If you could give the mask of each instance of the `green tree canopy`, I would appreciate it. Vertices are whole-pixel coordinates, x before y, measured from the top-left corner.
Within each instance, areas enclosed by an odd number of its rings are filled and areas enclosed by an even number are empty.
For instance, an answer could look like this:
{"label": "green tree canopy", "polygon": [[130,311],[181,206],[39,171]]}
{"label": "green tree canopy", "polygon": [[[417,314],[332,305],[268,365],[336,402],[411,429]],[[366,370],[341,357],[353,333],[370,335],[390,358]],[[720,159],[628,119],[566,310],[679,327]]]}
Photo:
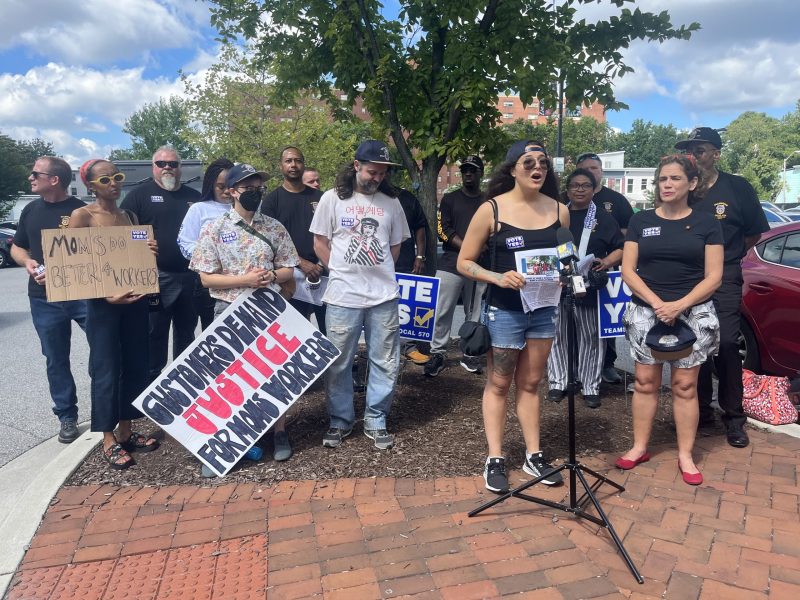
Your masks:
{"label": "green tree canopy", "polygon": [[535,96],[553,104],[553,83],[563,78],[569,108],[596,101],[610,108],[625,107],[613,96],[612,79],[633,70],[624,62],[623,51],[634,40],[688,39],[699,24],[674,27],[666,11],[655,14],[625,7],[631,0],[609,0],[621,10],[613,17],[593,23],[575,19],[576,7],[592,0],[563,0],[555,8],[546,0],[400,0],[398,17],[388,16],[378,0],[212,0],[212,22],[225,40],[248,39],[275,77],[276,92],[291,94],[304,90],[316,94],[335,108],[341,107],[340,92],[349,106],[360,95],[373,118],[390,134],[399,156],[413,181],[420,186],[420,199],[432,226],[435,219],[437,176],[445,161],[470,152],[480,152],[491,159],[501,156],[505,136],[496,125],[500,115],[495,102],[506,89],[517,90],[523,103],[530,104]]}
{"label": "green tree canopy", "polygon": [[171,96],[167,99],[160,99],[157,103],[148,104],[132,114],[126,121],[122,131],[131,136],[132,144],[130,148],[113,150],[109,157],[112,160],[149,160],[158,148],[166,144],[174,146],[183,158],[196,158],[196,149],[187,139],[186,134],[189,124],[188,114],[184,101],[176,96]]}
{"label": "green tree canopy", "polygon": [[663,156],[675,153],[675,143],[683,138],[672,124],[664,125],[654,123],[640,119],[635,119],[632,124],[630,131],[617,134],[614,138],[612,144],[613,150],[625,150],[625,165],[629,167],[641,168],[656,167]]}
{"label": "green tree canopy", "polygon": [[13,207],[19,195],[30,192],[28,178],[31,169],[36,159],[41,156],[54,156],[55,152],[51,143],[38,138],[32,140],[18,141],[6,135],[0,134],[0,218],[5,217]]}

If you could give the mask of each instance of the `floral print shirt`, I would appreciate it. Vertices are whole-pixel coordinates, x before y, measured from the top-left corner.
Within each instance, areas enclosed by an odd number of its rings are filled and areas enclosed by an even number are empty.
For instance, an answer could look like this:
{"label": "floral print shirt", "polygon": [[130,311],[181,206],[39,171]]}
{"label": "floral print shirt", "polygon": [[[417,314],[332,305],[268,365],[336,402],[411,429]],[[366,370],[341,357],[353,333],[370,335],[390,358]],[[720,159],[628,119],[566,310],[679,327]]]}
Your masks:
{"label": "floral print shirt", "polygon": [[[202,228],[191,258],[189,268],[199,273],[234,275],[242,275],[256,268],[262,268],[270,270],[285,267],[296,267],[299,263],[299,258],[288,232],[280,222],[259,212],[255,212],[251,227],[270,241],[271,246],[242,227],[239,223],[247,224],[234,208],[220,217],[205,224]],[[210,296],[228,302],[234,302],[247,288],[232,288],[230,289],[210,289]],[[277,292],[280,288],[277,284],[273,283],[269,286]]]}

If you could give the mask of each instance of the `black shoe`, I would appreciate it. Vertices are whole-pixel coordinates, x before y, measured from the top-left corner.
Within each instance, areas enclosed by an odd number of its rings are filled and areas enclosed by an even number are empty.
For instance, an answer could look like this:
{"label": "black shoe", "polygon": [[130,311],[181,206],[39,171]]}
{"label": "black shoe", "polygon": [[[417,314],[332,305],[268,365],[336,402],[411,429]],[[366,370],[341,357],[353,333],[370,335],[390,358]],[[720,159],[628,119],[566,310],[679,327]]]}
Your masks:
{"label": "black shoe", "polygon": [[445,355],[440,352],[431,352],[430,359],[426,364],[424,368],[424,374],[429,377],[437,377],[444,369],[444,363]]}
{"label": "black shoe", "polygon": [[747,433],[744,429],[742,425],[734,424],[730,424],[727,428],[727,441],[732,447],[743,448],[749,445],[749,438]]}
{"label": "black shoe", "polygon": [[559,403],[566,395],[565,390],[557,389],[550,389],[547,394],[547,400],[555,403]]}
{"label": "black shoe", "polygon": [[78,438],[80,434],[78,429],[76,419],[66,418],[61,423],[60,430],[58,436],[58,441],[61,443],[68,444],[73,442]]}
{"label": "black shoe", "polygon": [[484,471],[485,487],[490,491],[497,493],[503,493],[509,490],[509,481],[506,473],[505,462],[503,458],[496,458],[489,457],[486,462]]}
{"label": "black shoe", "polygon": [[[523,470],[528,474],[536,478],[549,471],[553,470],[553,466],[548,463],[543,457],[543,453],[540,451],[529,455],[526,454],[526,459],[523,465]],[[556,472],[541,480],[542,483],[549,486],[553,486],[563,483],[563,478],[560,472]]]}
{"label": "black shoe", "polygon": [[471,373],[482,374],[482,361],[481,357],[472,356],[468,356],[464,355],[459,363],[462,368]]}
{"label": "black shoe", "polygon": [[588,408],[595,409],[601,407],[601,400],[599,395],[584,395],[583,399],[585,404]]}
{"label": "black shoe", "polygon": [[322,443],[323,447],[334,448],[340,446],[344,438],[348,437],[352,432],[352,427],[348,428],[343,428],[331,427],[324,435]]}
{"label": "black shoe", "polygon": [[612,384],[618,384],[622,382],[622,379],[619,374],[617,370],[613,367],[606,367],[602,369],[601,376],[602,380],[607,383]]}

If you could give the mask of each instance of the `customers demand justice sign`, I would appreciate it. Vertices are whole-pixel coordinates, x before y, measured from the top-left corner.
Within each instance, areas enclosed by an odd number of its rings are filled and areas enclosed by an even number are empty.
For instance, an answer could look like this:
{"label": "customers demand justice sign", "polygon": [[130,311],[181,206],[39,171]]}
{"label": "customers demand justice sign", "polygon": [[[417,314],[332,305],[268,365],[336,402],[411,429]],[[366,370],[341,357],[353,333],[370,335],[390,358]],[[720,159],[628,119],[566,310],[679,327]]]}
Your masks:
{"label": "customers demand justice sign", "polygon": [[183,445],[216,474],[224,476],[255,443],[325,370],[339,354],[339,350],[278,293],[266,288],[246,291],[219,316],[132,404]]}

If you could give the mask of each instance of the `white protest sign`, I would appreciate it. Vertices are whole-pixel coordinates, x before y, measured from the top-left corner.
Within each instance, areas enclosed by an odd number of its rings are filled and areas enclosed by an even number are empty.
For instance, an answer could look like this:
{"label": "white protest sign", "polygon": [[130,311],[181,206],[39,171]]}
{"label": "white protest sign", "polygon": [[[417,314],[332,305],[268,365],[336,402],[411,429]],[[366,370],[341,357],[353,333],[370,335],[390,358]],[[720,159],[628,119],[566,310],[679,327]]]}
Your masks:
{"label": "white protest sign", "polygon": [[245,292],[198,337],[132,404],[184,446],[218,475],[225,475],[255,443],[325,370],[339,354],[339,350],[294,309],[283,297],[269,289],[262,288]]}

